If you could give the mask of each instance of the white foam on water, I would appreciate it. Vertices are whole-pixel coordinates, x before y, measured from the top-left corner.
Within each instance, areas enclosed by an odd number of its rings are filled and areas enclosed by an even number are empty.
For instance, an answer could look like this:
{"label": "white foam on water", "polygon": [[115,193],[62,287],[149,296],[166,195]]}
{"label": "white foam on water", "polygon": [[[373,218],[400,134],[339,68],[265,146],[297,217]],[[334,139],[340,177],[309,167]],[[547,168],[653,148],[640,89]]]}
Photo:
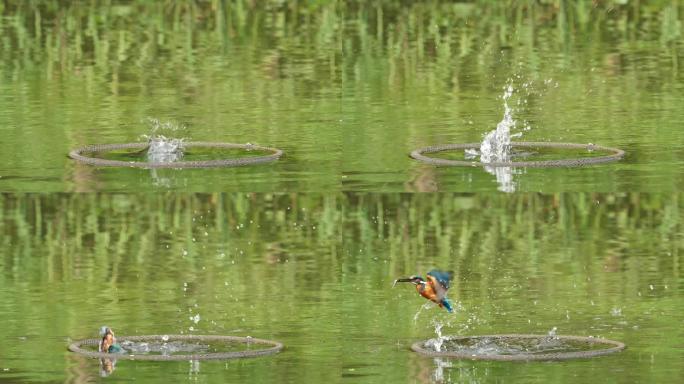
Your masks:
{"label": "white foam on water", "polygon": [[176,162],[182,160],[184,153],[184,139],[168,138],[162,135],[150,137],[148,140],[149,145],[147,153],[147,158],[149,162],[159,162],[163,163]]}

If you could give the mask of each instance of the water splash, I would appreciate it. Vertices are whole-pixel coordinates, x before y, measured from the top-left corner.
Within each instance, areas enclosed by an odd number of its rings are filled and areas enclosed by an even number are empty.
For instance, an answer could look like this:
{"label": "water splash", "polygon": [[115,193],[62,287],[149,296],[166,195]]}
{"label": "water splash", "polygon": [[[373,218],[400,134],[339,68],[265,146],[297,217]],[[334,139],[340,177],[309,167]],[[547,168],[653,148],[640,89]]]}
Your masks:
{"label": "water splash", "polygon": [[502,97],[504,104],[504,114],[503,118],[497,125],[496,129],[486,134],[480,146],[480,161],[484,163],[497,162],[510,162],[510,157],[511,129],[515,128],[516,122],[513,118],[513,113],[508,104],[508,100],[512,97],[514,90],[510,80],[504,89],[504,93]]}
{"label": "water splash", "polygon": [[183,124],[178,123],[171,121],[163,121],[156,118],[148,117],[142,122],[149,126],[150,131],[152,135],[175,135],[179,132],[184,132],[187,130],[187,126]]}
{"label": "water splash", "polygon": [[148,137],[149,148],[148,146],[147,159],[150,162],[162,162],[164,163],[180,161],[184,155],[184,139],[168,138],[163,135]]}
{"label": "water splash", "polygon": [[147,140],[149,146],[147,152],[147,160],[150,162],[174,162],[182,160],[184,153],[184,143],[185,139],[183,136],[187,129],[185,125],[169,121],[162,121],[156,118],[147,118],[144,122],[149,126],[150,134],[141,136],[142,139]]}
{"label": "water splash", "polygon": [[426,346],[433,348],[437,352],[441,352],[445,339],[442,333],[442,329],[444,325],[443,323],[435,321],[433,324],[435,327],[435,333],[437,337],[429,340],[426,342]]}
{"label": "water splash", "polygon": [[[481,163],[487,163],[498,162],[503,163],[510,162],[516,157],[528,156],[533,153],[515,152],[511,149],[511,139],[521,137],[524,131],[532,130],[530,122],[524,118],[519,121],[514,117],[514,113],[529,108],[528,96],[543,97],[549,89],[558,87],[558,83],[552,79],[544,80],[542,84],[524,80],[522,75],[518,74],[509,78],[503,89],[502,99],[504,107],[503,117],[494,130],[485,134],[479,149],[466,149],[464,158],[473,160],[479,156]],[[498,185],[498,190],[509,193],[514,192],[517,187],[513,175],[524,172],[521,168],[501,167],[490,167],[485,165],[484,169],[490,174],[495,175]],[[519,126],[518,132],[512,132]],[[514,104],[512,98],[517,99]]]}
{"label": "water splash", "polygon": [[420,316],[423,310],[429,309],[429,308],[433,307],[433,304],[429,302],[428,303],[424,303],[418,310],[414,316],[414,323],[417,323],[418,319]]}
{"label": "water splash", "polygon": [[438,352],[441,352],[444,346],[444,343],[448,341],[450,337],[443,335],[442,329],[446,326],[451,327],[452,323],[448,320],[443,322],[433,318],[432,323],[436,337],[428,340],[425,345],[428,347],[433,349]]}
{"label": "water splash", "polygon": [[[502,97],[504,108],[504,114],[502,119],[497,125],[496,129],[486,134],[480,146],[479,152],[475,150],[466,151],[466,158],[473,158],[479,154],[481,163],[502,162],[510,162],[512,157],[511,148],[511,138],[522,136],[521,132],[512,134],[511,131],[515,128],[517,123],[513,116],[513,110],[509,105],[509,101],[515,92],[513,85],[513,80],[509,79],[505,87]],[[490,174],[495,175],[500,191],[510,193],[516,191],[516,184],[513,177],[514,173],[519,172],[509,167],[491,167],[485,166],[484,169]],[[525,121],[523,129],[530,130],[529,124]],[[528,90],[530,83],[524,83],[522,87]],[[519,99],[517,104],[526,103],[526,100],[522,101]]]}
{"label": "water splash", "polygon": [[549,337],[553,338],[557,337],[557,327],[554,327],[547,333]]}
{"label": "water splash", "polygon": [[596,345],[582,341],[561,338],[561,337],[548,335],[544,336],[528,338],[504,337],[477,336],[461,338],[446,336],[440,346],[440,350],[436,349],[433,340],[429,340],[425,342],[424,347],[429,350],[437,352],[457,352],[462,354],[475,356],[498,355],[530,355],[550,353],[563,353],[581,351],[590,351],[596,349]]}
{"label": "water splash", "polygon": [[124,349],[130,353],[135,354],[152,354],[171,355],[179,353],[206,353],[211,352],[209,345],[198,343],[179,341],[166,341],[158,342],[154,341],[146,342],[125,340],[121,344]]}

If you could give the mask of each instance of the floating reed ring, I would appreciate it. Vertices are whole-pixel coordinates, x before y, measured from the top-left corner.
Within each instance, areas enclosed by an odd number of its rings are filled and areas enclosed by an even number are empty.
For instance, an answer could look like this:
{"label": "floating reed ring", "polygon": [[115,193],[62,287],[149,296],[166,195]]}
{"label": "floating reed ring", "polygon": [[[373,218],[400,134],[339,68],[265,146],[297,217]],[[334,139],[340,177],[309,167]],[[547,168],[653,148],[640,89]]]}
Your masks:
{"label": "floating reed ring", "polygon": [[92,358],[104,358],[124,360],[174,361],[201,360],[223,360],[254,357],[275,354],[281,351],[283,347],[282,343],[275,341],[248,337],[205,335],[144,335],[142,336],[117,336],[117,342],[122,343],[127,341],[138,342],[170,342],[174,341],[207,342],[231,344],[258,345],[267,347],[262,349],[224,352],[204,353],[174,354],[170,355],[154,354],[107,353],[81,348],[85,346],[97,346],[101,339],[86,339],[75,341],[68,346],[68,350]]}
{"label": "floating reed ring", "polygon": [[478,167],[482,166],[495,167],[573,167],[619,161],[626,153],[620,149],[591,144],[566,143],[554,142],[511,142],[509,147],[518,148],[543,148],[566,149],[581,149],[589,151],[598,151],[607,153],[607,155],[591,157],[552,160],[495,162],[485,163],[477,161],[455,160],[435,158],[424,155],[430,153],[435,153],[454,150],[476,149],[480,149],[480,143],[448,144],[431,146],[414,150],[410,153],[410,157],[425,163],[442,166],[457,166]]}
{"label": "floating reed ring", "polygon": [[574,359],[595,357],[615,353],[623,350],[627,347],[621,342],[601,338],[577,336],[556,336],[525,334],[505,334],[503,335],[466,336],[446,336],[445,341],[458,343],[499,342],[507,344],[518,342],[522,343],[535,339],[542,341],[552,341],[567,342],[584,345],[592,349],[569,351],[554,351],[552,347],[545,351],[540,348],[536,350],[522,350],[518,352],[497,353],[490,351],[479,352],[471,349],[436,351],[426,345],[427,341],[416,342],[411,346],[412,350],[422,355],[433,357],[443,357],[474,360],[517,361],[546,361]]}
{"label": "floating reed ring", "polygon": [[262,156],[247,157],[228,159],[185,161],[163,162],[127,161],[105,159],[87,156],[86,154],[112,152],[110,151],[125,149],[135,149],[144,150],[150,145],[145,142],[136,142],[138,143],[104,144],[89,145],[71,150],[68,156],[76,161],[95,166],[122,167],[145,168],[199,168],[222,167],[235,167],[270,162],[278,160],[283,154],[282,150],[276,148],[266,147],[256,145],[214,142],[183,142],[182,148],[211,148],[257,150],[271,152],[270,154]]}

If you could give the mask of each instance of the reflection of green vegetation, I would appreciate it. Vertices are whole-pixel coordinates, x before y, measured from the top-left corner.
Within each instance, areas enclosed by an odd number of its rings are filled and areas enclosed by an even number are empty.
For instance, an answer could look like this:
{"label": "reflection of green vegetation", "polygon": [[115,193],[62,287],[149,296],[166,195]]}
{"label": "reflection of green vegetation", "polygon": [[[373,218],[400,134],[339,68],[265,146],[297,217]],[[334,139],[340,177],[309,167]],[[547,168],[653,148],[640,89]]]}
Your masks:
{"label": "reflection of green vegetation", "polygon": [[[99,77],[107,75],[112,90],[116,92],[123,77],[146,75],[131,70],[149,70],[163,66],[168,70],[185,71],[187,96],[221,55],[240,47],[249,47],[248,52],[240,51],[241,61],[230,66],[254,66],[253,79],[296,75],[302,85],[308,80],[335,78],[341,64],[344,78],[352,81],[374,57],[386,58],[389,79],[449,84],[457,87],[473,82],[473,75],[484,81],[501,65],[523,65],[538,69],[546,64],[539,53],[564,52],[581,44],[588,55],[571,59],[603,62],[607,65],[621,65],[612,54],[626,50],[637,50],[650,40],[660,40],[674,60],[678,57],[677,44],[682,33],[681,6],[669,1],[634,2],[548,1],[525,1],[421,2],[408,6],[397,1],[359,2],[282,2],[277,0],[258,3],[251,1],[146,1],[73,4],[65,8],[55,1],[4,1],[0,10],[5,17],[3,48],[0,54],[6,76],[18,75],[22,71],[44,67],[46,76],[83,76],[91,91]],[[152,78],[142,78],[123,92],[146,92]],[[307,57],[317,59],[306,65],[292,65]],[[511,50],[512,55],[499,57],[493,52]],[[576,64],[560,58],[560,64],[572,66]]]}
{"label": "reflection of green vegetation", "polygon": [[[56,1],[18,1],[4,0],[0,11],[6,16],[4,28],[11,35],[4,42],[6,48],[23,48],[23,59],[13,65],[28,65],[32,63],[53,62],[56,70],[74,69],[76,65],[92,64],[104,68],[133,60],[136,65],[144,66],[152,64],[154,59],[163,59],[178,63],[197,64],[197,49],[225,49],[236,43],[249,42],[253,48],[305,49],[326,50],[337,48],[356,50],[356,46],[366,53],[383,54],[388,50],[393,58],[450,60],[454,57],[464,57],[475,51],[485,56],[487,49],[507,49],[522,43],[528,55],[550,43],[558,48],[594,37],[590,44],[632,42],[655,37],[665,43],[675,42],[682,34],[680,5],[671,1],[632,2],[608,1],[481,1],[461,2],[437,1],[407,5],[399,1],[355,2],[330,1],[316,2],[293,1],[286,4],[278,0],[257,3],[249,0],[225,1],[182,1],[79,3],[65,7]],[[276,66],[282,59],[276,51],[269,61]],[[330,53],[321,52],[321,59],[331,59]],[[547,31],[554,29],[557,35],[546,36]],[[478,44],[478,40],[486,43],[485,50]],[[599,32],[611,30],[608,36]],[[6,49],[4,53],[8,55],[13,51]],[[476,61],[488,60],[481,56]]]}
{"label": "reflection of green vegetation", "polygon": [[[365,338],[416,338],[432,334],[429,323],[412,323],[415,310],[424,302],[410,290],[390,289],[392,278],[440,266],[458,272],[452,297],[464,304],[451,326],[464,333],[541,331],[556,326],[569,333],[598,333],[634,343],[651,345],[647,338],[671,329],[681,313],[682,264],[679,251],[684,248],[680,218],[684,212],[680,196],[631,194],[491,195],[314,194],[98,195],[0,195],[0,311],[22,321],[11,321],[2,327],[3,339],[26,334],[32,329],[59,335],[88,336],[104,321],[139,333],[178,332],[192,326],[201,332],[224,333],[236,329],[255,335],[282,339],[296,350],[314,354],[327,367],[357,361],[343,353]],[[31,353],[49,360],[50,350],[15,350],[3,343],[2,355]],[[614,307],[621,308],[629,326],[620,326],[622,318],[608,315]],[[327,338],[340,341],[339,355],[331,356]],[[37,308],[61,314],[57,319],[42,317]],[[664,340],[662,353],[672,353],[672,339]],[[196,325],[187,318],[201,312],[202,320]],[[653,306],[668,316],[648,316]],[[96,310],[107,307],[106,320]],[[640,364],[625,356],[624,364]],[[425,318],[441,316],[433,310]],[[34,360],[26,360],[28,371]],[[64,348],[57,340],[54,349]],[[633,332],[632,323],[642,328]]]}
{"label": "reflection of green vegetation", "polygon": [[[219,140],[278,145],[291,154],[287,171],[299,176],[282,181],[274,190],[340,190],[340,176],[346,173],[361,178],[359,185],[403,186],[410,163],[404,155],[413,148],[438,142],[475,142],[501,118],[501,87],[510,78],[517,89],[515,118],[532,126],[524,139],[589,142],[626,147],[629,161],[652,164],[654,168],[634,170],[634,178],[659,172],[660,184],[679,190],[680,175],[677,151],[659,150],[665,143],[675,148],[684,145],[678,128],[681,94],[682,4],[670,1],[472,1],[468,2],[344,1],[135,1],[77,2],[4,0],[0,9],[0,110],[0,126],[12,128],[11,140],[0,142],[0,159],[18,174],[2,182],[15,190],[26,190],[27,178],[38,178],[36,169],[49,170],[52,190],[84,190],[97,183],[88,171],[79,170],[64,181],[65,152],[96,137],[107,142],[127,142],[151,132],[140,121],[150,117],[183,122],[190,128],[182,134],[194,140]],[[97,188],[122,189],[110,179]],[[19,149],[33,164],[9,155]],[[317,180],[301,182],[301,174],[314,175]],[[394,173],[390,184],[375,180]],[[242,190],[264,190],[254,183]],[[596,190],[609,189],[598,180]],[[647,184],[629,181],[629,187]]]}
{"label": "reflection of green vegetation", "polygon": [[[58,243],[71,251],[60,256],[56,248],[45,255],[61,258],[50,265],[73,264],[72,256],[91,250],[106,255],[111,246],[123,247],[121,257],[107,261],[121,263],[113,269],[118,270],[125,265],[153,263],[153,254],[133,252],[125,244],[150,244],[169,240],[169,246],[180,247],[170,252],[199,246],[192,240],[211,235],[211,247],[219,247],[232,239],[249,242],[249,254],[268,256],[263,261],[281,262],[279,255],[286,253],[288,243],[346,246],[346,240],[363,243],[363,249],[377,246],[378,239],[390,245],[392,262],[405,263],[393,266],[396,271],[427,268],[431,264],[447,265],[464,270],[450,252],[465,256],[474,253],[495,258],[497,252],[524,249],[520,257],[545,253],[541,246],[555,246],[580,239],[601,243],[618,238],[637,243],[621,244],[618,249],[657,249],[677,256],[680,206],[678,199],[655,195],[599,195],[579,194],[539,196],[429,196],[354,194],[328,197],[317,195],[244,195],[240,194],[184,195],[167,194],[159,197],[142,195],[137,197],[82,195],[3,195],[0,204],[0,219],[5,235],[5,247],[17,251]],[[59,280],[73,278],[72,270],[44,270],[40,268],[34,271],[49,274],[36,276],[39,281],[47,278]],[[37,260],[10,257],[5,253],[5,276],[12,279],[14,266],[24,270],[31,265],[14,265],[13,261],[30,263]],[[652,232],[654,236],[636,236],[644,230]],[[520,265],[541,260],[520,259]],[[315,257],[312,261],[337,261]],[[94,276],[89,280],[97,280],[106,276]],[[192,264],[193,257],[189,256],[185,262]],[[115,282],[120,277],[110,276]]]}

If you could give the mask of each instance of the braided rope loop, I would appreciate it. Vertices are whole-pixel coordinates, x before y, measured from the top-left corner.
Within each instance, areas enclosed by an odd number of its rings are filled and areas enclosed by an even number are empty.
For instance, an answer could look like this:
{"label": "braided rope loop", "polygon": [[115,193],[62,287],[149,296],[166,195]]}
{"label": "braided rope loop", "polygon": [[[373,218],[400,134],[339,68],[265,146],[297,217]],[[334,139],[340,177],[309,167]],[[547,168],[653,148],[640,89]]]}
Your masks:
{"label": "braided rope loop", "polygon": [[256,150],[270,152],[269,155],[228,159],[207,160],[164,162],[126,161],[105,159],[88,156],[84,154],[103,153],[124,149],[135,149],[144,150],[150,145],[145,142],[138,142],[136,143],[106,144],[101,144],[89,145],[71,150],[68,156],[73,159],[79,162],[95,166],[120,167],[143,168],[147,169],[152,168],[172,168],[176,169],[185,168],[235,167],[277,161],[284,153],[280,149],[249,144],[244,144],[213,142],[183,142],[183,148],[211,148]]}
{"label": "braided rope loop", "polygon": [[253,357],[275,354],[281,351],[283,347],[282,343],[275,341],[248,337],[211,335],[145,335],[141,336],[117,336],[119,342],[131,341],[136,342],[157,342],[186,341],[213,342],[229,344],[259,345],[268,347],[262,349],[224,352],[163,355],[155,354],[117,354],[101,352],[94,350],[81,348],[84,346],[97,346],[101,339],[86,339],[75,341],[68,346],[68,350],[92,358],[104,358],[126,360],[172,361],[203,360],[223,360]]}
{"label": "braided rope loop", "polygon": [[[545,361],[564,360],[595,357],[620,352],[626,348],[625,343],[601,338],[577,336],[553,336],[551,340],[557,340],[563,342],[572,342],[585,345],[591,349],[575,351],[565,351],[533,352],[521,351],[517,353],[494,353],[490,351],[481,353],[471,350],[456,350],[436,351],[426,346],[427,341],[416,342],[411,346],[412,350],[422,355],[432,357],[444,357],[460,359],[479,360],[512,361]],[[541,341],[549,340],[550,336],[546,335],[524,334],[505,334],[501,335],[467,336],[447,336],[445,341],[460,342],[485,341],[490,342],[494,341],[506,344],[513,344],[517,341],[522,342],[536,339]]]}
{"label": "braided rope loop", "polygon": [[509,147],[518,148],[541,148],[564,149],[579,149],[588,151],[605,152],[609,154],[601,156],[552,160],[496,162],[484,163],[477,161],[455,160],[436,158],[427,156],[423,154],[443,152],[455,150],[476,149],[480,149],[480,143],[467,143],[447,144],[431,146],[414,150],[409,154],[412,158],[425,163],[442,166],[489,167],[538,167],[542,168],[553,167],[573,167],[598,164],[618,161],[624,157],[625,152],[620,149],[591,144],[568,143],[552,142],[511,142]]}

